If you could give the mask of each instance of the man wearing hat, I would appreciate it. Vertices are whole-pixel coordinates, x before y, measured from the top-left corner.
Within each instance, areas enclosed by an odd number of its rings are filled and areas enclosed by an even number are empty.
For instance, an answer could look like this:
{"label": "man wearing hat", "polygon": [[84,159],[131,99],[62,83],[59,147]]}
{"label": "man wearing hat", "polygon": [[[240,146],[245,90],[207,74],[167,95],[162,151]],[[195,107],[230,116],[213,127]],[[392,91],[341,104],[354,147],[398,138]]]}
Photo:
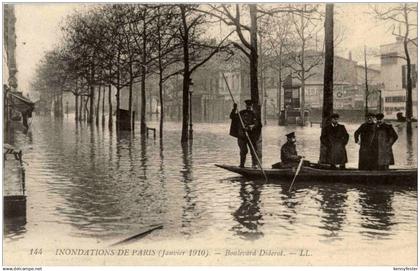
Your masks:
{"label": "man wearing hat", "polygon": [[283,165],[295,165],[299,162],[302,157],[302,156],[297,155],[296,146],[296,139],[295,134],[296,133],[292,132],[288,134],[286,134],[287,140],[287,141],[281,148],[281,161]]}
{"label": "man wearing hat", "polygon": [[373,141],[374,148],[376,149],[376,164],[378,170],[385,170],[389,169],[389,165],[394,165],[394,159],[393,155],[392,146],[398,138],[398,136],[391,124],[384,123],[384,116],[381,112],[376,115],[377,122],[376,125],[376,130],[375,135]]}
{"label": "man wearing hat", "polygon": [[359,161],[358,168],[361,170],[375,170],[377,167],[377,149],[374,145],[374,142],[376,126],[375,122],[376,120],[375,115],[369,112],[366,116],[366,122],[361,125],[354,133],[355,142],[360,144],[359,155]]}
{"label": "man wearing hat", "polygon": [[339,116],[336,112],[330,116],[330,123],[322,129],[321,138],[320,138],[322,143],[326,148],[327,159],[327,163],[331,165],[332,168],[336,168],[336,164],[342,169],[344,169],[347,162],[346,146],[349,140],[349,136],[344,125],[338,123]]}
{"label": "man wearing hat", "polygon": [[237,138],[240,151],[240,167],[245,167],[246,156],[248,152],[248,145],[251,151],[252,163],[252,167],[257,167],[258,163],[254,153],[249,145],[251,145],[246,135],[247,132],[249,137],[251,141],[255,151],[256,151],[256,143],[258,139],[260,130],[262,125],[252,107],[252,100],[245,100],[246,107],[247,108],[239,112],[243,122],[244,126],[243,128],[237,112],[237,104],[235,103],[232,111],[230,117],[232,120],[230,130],[230,135]]}

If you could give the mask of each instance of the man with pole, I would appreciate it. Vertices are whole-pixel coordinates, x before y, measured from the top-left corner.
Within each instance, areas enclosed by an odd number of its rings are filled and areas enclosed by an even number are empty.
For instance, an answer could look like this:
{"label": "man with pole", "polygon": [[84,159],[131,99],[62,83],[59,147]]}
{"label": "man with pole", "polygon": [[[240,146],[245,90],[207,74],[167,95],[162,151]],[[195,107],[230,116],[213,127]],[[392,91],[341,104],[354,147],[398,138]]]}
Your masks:
{"label": "man with pole", "polygon": [[[256,151],[255,144],[258,140],[260,135],[262,126],[260,121],[256,114],[252,111],[252,102],[247,104],[251,104],[249,109],[253,112],[252,123],[247,127],[241,113],[236,114],[237,109],[237,105],[233,96],[226,78],[224,74],[222,73],[223,78],[225,82],[234,106],[231,114],[232,122],[230,131],[230,135],[238,138],[238,146],[239,144],[239,134],[245,134],[245,139],[249,146],[251,150],[253,161],[254,167],[257,163],[260,169],[264,176],[266,183],[268,180],[267,175],[266,175]],[[246,156],[246,152],[242,161],[242,154],[240,167],[244,167]],[[251,135],[248,133],[252,131]],[[241,143],[240,147],[244,145]]]}
{"label": "man with pole", "polygon": [[[237,105],[238,104],[234,103],[232,113],[231,111],[230,117],[232,120],[230,132],[230,135],[237,138],[240,151],[240,167],[245,167],[246,156],[248,152],[248,146],[251,152],[252,162],[252,167],[257,168],[258,164],[257,157],[255,151],[260,129],[261,129],[261,124],[258,120],[257,116],[252,107],[252,100],[245,100],[246,109],[242,110],[237,114]],[[243,124],[242,126],[240,118],[242,119]],[[247,133],[249,138],[247,138]]]}

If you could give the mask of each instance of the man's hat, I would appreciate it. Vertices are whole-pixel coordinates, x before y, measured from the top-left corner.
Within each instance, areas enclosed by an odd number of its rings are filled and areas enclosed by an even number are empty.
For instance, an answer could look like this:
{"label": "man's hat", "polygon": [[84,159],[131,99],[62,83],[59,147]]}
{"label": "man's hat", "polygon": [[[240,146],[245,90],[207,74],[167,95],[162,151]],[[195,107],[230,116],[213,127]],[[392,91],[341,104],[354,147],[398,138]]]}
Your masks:
{"label": "man's hat", "polygon": [[335,113],[334,113],[332,114],[331,114],[330,118],[333,119],[333,118],[338,119],[339,118],[339,114]]}
{"label": "man's hat", "polygon": [[375,117],[375,114],[371,113],[367,113],[366,116],[367,117]]}
{"label": "man's hat", "polygon": [[295,138],[295,132],[290,132],[292,133],[286,134],[287,139],[288,138]]}
{"label": "man's hat", "polygon": [[244,101],[247,106],[251,106],[253,104],[251,99],[248,99]]}
{"label": "man's hat", "polygon": [[384,114],[380,113],[379,113],[377,114],[376,115],[376,119],[381,120],[384,118]]}

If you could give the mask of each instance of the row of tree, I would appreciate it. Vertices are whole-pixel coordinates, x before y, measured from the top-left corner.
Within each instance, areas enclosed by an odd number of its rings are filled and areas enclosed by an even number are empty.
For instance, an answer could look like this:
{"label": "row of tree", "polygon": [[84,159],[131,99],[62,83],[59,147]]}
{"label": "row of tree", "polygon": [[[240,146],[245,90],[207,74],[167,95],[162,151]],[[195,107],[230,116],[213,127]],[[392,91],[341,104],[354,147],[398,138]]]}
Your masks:
{"label": "row of tree", "polygon": [[[87,121],[92,123],[96,114],[96,123],[99,123],[99,109],[101,96],[103,105],[108,88],[108,106],[112,112],[111,88],[116,89],[116,123],[119,124],[120,93],[122,89],[128,89],[128,112],[132,115],[133,86],[139,83],[141,100],[140,125],[141,134],[146,133],[146,80],[152,78],[158,81],[161,116],[160,132],[162,137],[164,113],[163,109],[164,97],[163,93],[165,82],[175,75],[183,75],[182,94],[183,121],[181,141],[188,141],[187,129],[189,114],[189,91],[192,73],[204,64],[215,55],[223,53],[227,57],[233,53],[233,48],[240,52],[249,64],[250,84],[250,96],[255,104],[260,104],[259,66],[263,66],[258,56],[263,50],[268,51],[268,46],[258,46],[258,35],[263,44],[268,44],[274,52],[278,45],[285,44],[286,36],[281,36],[286,26],[278,27],[282,22],[289,27],[293,21],[301,41],[300,48],[307,48],[308,36],[312,30],[307,30],[315,13],[319,21],[318,5],[238,5],[154,5],[132,4],[113,4],[96,6],[69,16],[62,28],[64,36],[61,46],[48,53],[38,69],[33,88],[39,90],[45,90],[52,99],[62,99],[62,91],[70,91],[75,95],[76,112],[75,117],[79,120],[84,118],[82,112],[87,112]],[[307,78],[304,74],[309,68],[302,62],[302,56],[296,54],[296,62],[301,67],[302,81]],[[225,33],[214,38],[214,29],[217,24],[224,24]],[[277,26],[278,31],[271,32],[266,30]],[[109,126],[113,123],[112,114],[109,114]],[[98,104],[94,113],[95,100]],[[289,35],[293,30],[282,35]]]}
{"label": "row of tree", "polygon": [[[322,59],[332,54],[334,47],[325,46],[323,26],[326,21],[324,11],[316,4],[248,5],[234,4],[229,5],[221,4],[193,5],[181,4],[167,5],[122,4],[108,4],[93,6],[69,16],[62,27],[63,39],[60,46],[47,53],[42,63],[38,68],[33,88],[45,92],[49,99],[61,102],[63,91],[70,91],[75,95],[76,112],[75,116],[76,120],[85,119],[90,123],[99,122],[99,110],[101,97],[103,109],[108,89],[108,125],[113,126],[112,89],[116,90],[116,124],[119,125],[120,118],[119,114],[121,90],[128,91],[128,114],[132,117],[134,85],[140,85],[140,134],[146,134],[146,99],[152,94],[146,87],[146,80],[157,81],[160,107],[160,136],[162,137],[164,118],[164,94],[165,84],[175,75],[182,75],[182,143],[188,140],[189,101],[190,97],[189,92],[192,74],[214,56],[219,53],[228,58],[234,51],[238,52],[249,65],[250,97],[256,105],[260,105],[261,95],[260,89],[264,91],[263,69],[269,66],[278,70],[278,87],[280,91],[285,69],[301,82],[301,104],[304,105],[305,81],[313,75],[312,68],[322,63]],[[218,36],[214,36],[216,27],[224,25]],[[257,112],[261,116],[260,106],[256,106]],[[105,122],[104,108],[101,122]],[[333,38],[333,42],[339,39],[337,34]],[[411,87],[408,80],[407,91]],[[303,121],[304,107],[301,111]],[[407,37],[407,42],[414,41]],[[59,106],[55,110],[62,111]]]}

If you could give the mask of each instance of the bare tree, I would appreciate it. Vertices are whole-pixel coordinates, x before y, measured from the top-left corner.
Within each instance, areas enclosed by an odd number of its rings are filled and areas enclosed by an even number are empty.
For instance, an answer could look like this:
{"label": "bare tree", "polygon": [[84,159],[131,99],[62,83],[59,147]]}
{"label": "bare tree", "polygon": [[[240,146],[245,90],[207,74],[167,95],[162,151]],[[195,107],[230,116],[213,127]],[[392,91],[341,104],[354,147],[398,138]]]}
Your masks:
{"label": "bare tree", "polygon": [[[392,4],[388,7],[384,8],[382,4],[381,6],[376,5],[372,6],[373,13],[377,19],[387,22],[391,25],[392,35],[402,38],[404,51],[404,56],[398,55],[389,57],[403,58],[406,62],[407,67],[406,78],[406,109],[407,131],[411,131],[411,120],[413,116],[413,111],[412,92],[413,84],[412,63],[409,51],[409,45],[411,44],[417,47],[417,36],[412,36],[417,34],[417,3],[400,3],[398,4]],[[403,33],[396,33],[395,30],[401,26],[403,26]]]}
{"label": "bare tree", "polygon": [[267,65],[277,73],[277,102],[276,106],[279,120],[280,120],[282,84],[286,69],[286,46],[290,46],[291,24],[291,19],[290,21],[291,14],[286,13],[281,16],[268,16],[263,21],[262,19],[259,33],[263,38],[265,42],[261,46],[265,46],[265,56],[267,63]]}
{"label": "bare tree", "polygon": [[[179,28],[179,40],[182,45],[183,66],[182,70],[183,80],[183,113],[181,142],[187,142],[190,138],[188,134],[188,126],[190,105],[189,104],[189,92],[191,81],[191,76],[193,72],[210,60],[215,54],[226,48],[225,41],[231,34],[229,34],[217,44],[211,41],[203,39],[201,35],[204,33],[205,28],[209,21],[205,13],[198,11],[196,5],[187,5],[182,4],[177,5],[181,21],[181,24]],[[178,71],[174,73],[179,73],[182,71]]]}
{"label": "bare tree", "polygon": [[318,13],[314,12],[308,13],[308,10],[316,11],[319,5],[313,5],[303,4],[302,11],[298,14],[293,14],[292,17],[294,37],[293,39],[294,49],[288,48],[289,62],[285,65],[293,72],[292,76],[297,78],[301,82],[300,99],[300,109],[301,125],[305,125],[305,120],[304,116],[305,108],[305,81],[315,75],[313,69],[321,64],[323,57],[318,51],[317,37],[320,27],[318,23],[321,19]]}
{"label": "bare tree", "polygon": [[[334,4],[326,4],[326,14],[324,26],[325,32],[325,49],[324,72],[324,87],[323,94],[322,127],[322,133],[324,129],[328,124],[327,120],[333,112],[333,100],[334,78]],[[327,163],[327,146],[324,146],[321,140],[320,145],[320,154],[319,163]]]}

